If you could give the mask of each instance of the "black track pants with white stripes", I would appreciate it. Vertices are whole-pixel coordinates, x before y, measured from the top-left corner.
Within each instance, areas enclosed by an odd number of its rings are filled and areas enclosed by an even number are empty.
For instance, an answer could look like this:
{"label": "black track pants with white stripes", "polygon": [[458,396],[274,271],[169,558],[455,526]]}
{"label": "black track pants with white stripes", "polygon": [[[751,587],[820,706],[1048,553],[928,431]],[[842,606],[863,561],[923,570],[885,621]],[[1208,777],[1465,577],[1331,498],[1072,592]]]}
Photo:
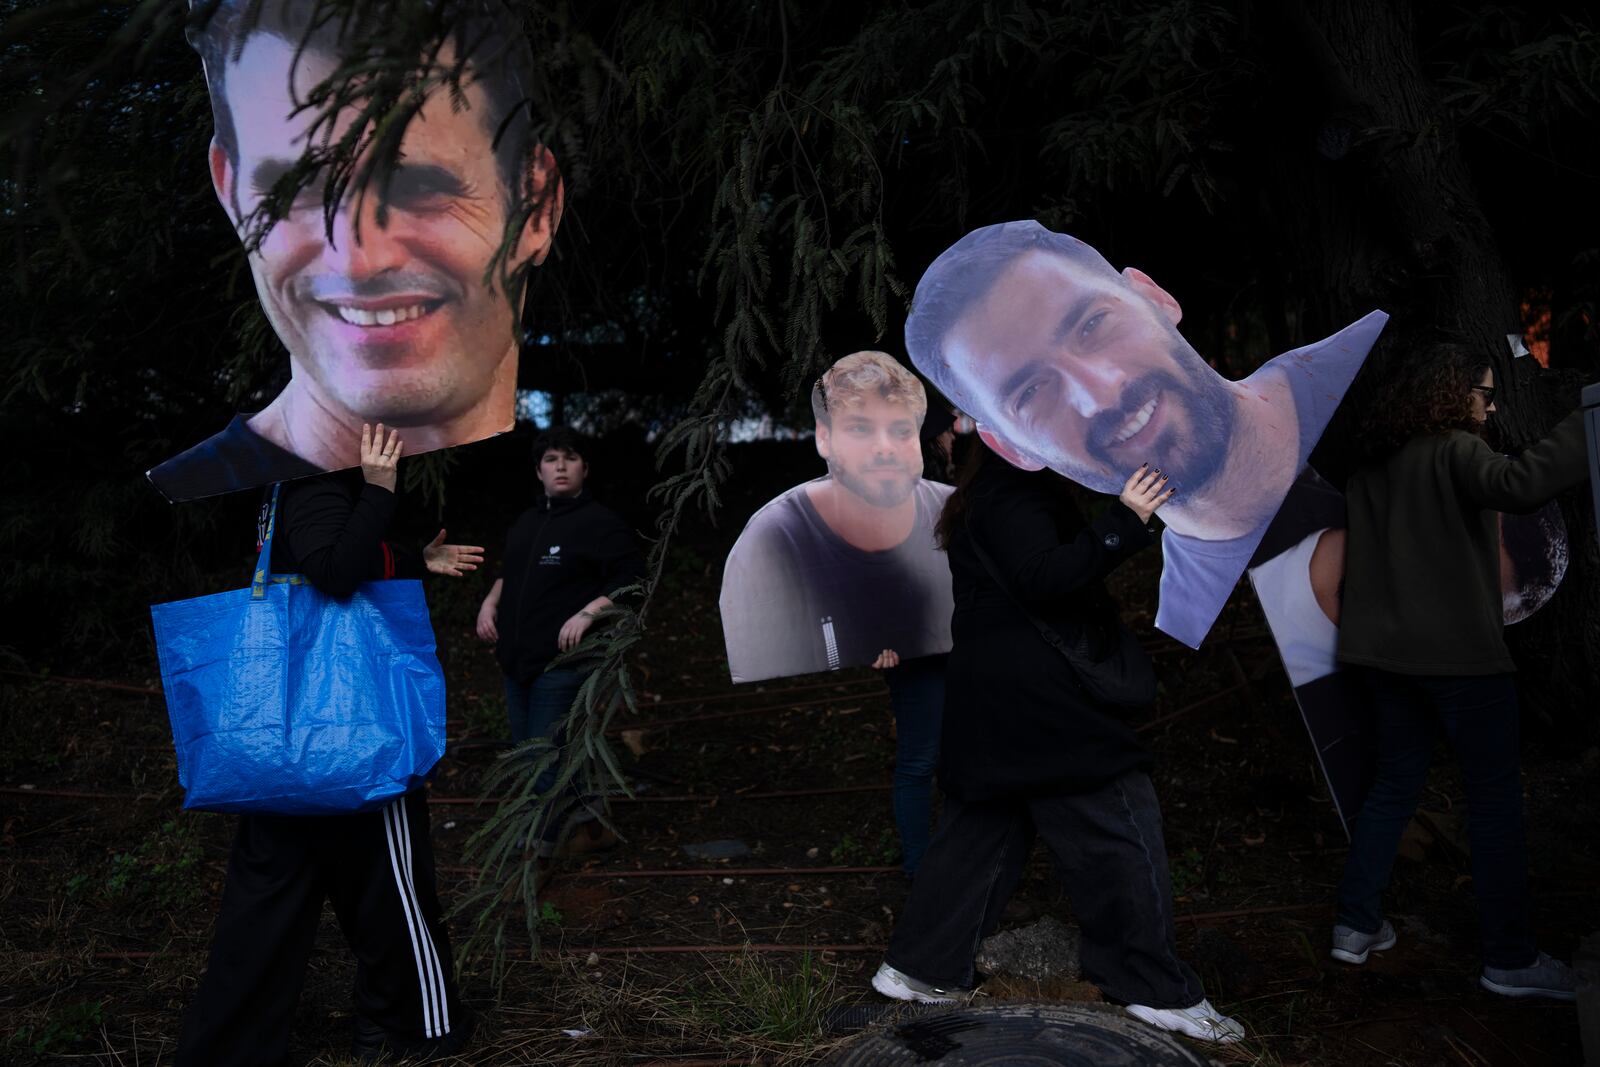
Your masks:
{"label": "black track pants with white stripes", "polygon": [[177,1054],[179,1067],[274,1067],[287,1061],[290,1028],[325,899],[331,901],[345,938],[356,955],[355,1010],[396,1035],[417,1039],[443,1037],[459,1016],[449,944],[435,890],[435,876],[425,794],[418,789],[374,812],[322,817],[240,816],[207,970],[185,1019]]}

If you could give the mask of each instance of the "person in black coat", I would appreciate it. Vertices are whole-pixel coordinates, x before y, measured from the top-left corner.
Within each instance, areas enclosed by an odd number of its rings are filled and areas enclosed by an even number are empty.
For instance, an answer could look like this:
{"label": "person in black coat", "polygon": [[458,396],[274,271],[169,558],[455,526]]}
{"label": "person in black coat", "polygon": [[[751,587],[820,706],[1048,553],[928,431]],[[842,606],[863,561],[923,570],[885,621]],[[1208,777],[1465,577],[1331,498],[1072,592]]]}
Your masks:
{"label": "person in black coat", "polygon": [[[541,737],[559,746],[565,742],[565,721],[591,668],[582,664],[554,663],[560,655],[577,647],[604,609],[643,579],[646,564],[634,533],[615,512],[596,501],[585,485],[589,471],[583,438],[568,428],[553,428],[536,439],[533,449],[542,493],[508,530],[501,574],[480,606],[475,632],[493,647],[504,674],[510,735],[516,745]],[[575,787],[569,803],[554,805],[547,813],[534,841],[536,856],[549,861],[569,828],[573,830],[566,851],[594,851],[616,844],[616,835],[598,820],[599,801],[579,796]],[[553,764],[540,773],[535,785],[540,795],[549,792],[559,774]]]}
{"label": "person in black coat", "polygon": [[[263,1067],[288,1063],[290,1027],[325,900],[329,900],[356,958],[354,1056],[362,1063],[393,1055],[429,1059],[462,1051],[472,1026],[456,994],[449,939],[436,891],[426,792],[419,787],[373,811],[318,816],[240,815],[205,975],[185,1018],[176,1054],[178,1067]],[[364,426],[359,466],[281,485],[271,563],[274,574],[301,574],[317,590],[343,601],[367,581],[438,574],[459,578],[483,560],[480,547],[445,544],[443,530],[420,552],[382,539],[395,510],[400,437],[379,424],[375,432]],[[258,552],[270,517],[265,503],[257,526]]]}
{"label": "person in black coat", "polygon": [[1069,661],[1040,634],[1039,623],[1053,628],[1070,646],[1083,636],[1100,657],[1119,633],[1116,608],[1101,580],[1128,556],[1155,543],[1153,512],[1173,496],[1159,472],[1142,467],[1129,478],[1117,503],[1086,523],[1057,474],[1021,471],[976,444],[939,526],[940,541],[949,552],[955,599],[939,777],[946,799],[940,823],[872,985],[888,997],[926,1002],[959,1001],[973,982],[973,957],[981,939],[993,931],[1020,878],[1035,836],[1042,836],[1054,853],[1081,929],[1083,971],[1107,996],[1147,1023],[1213,1042],[1238,1040],[1244,1029],[1212,1008],[1195,972],[1176,955],[1171,886],[1158,806],[1148,772],[1150,759],[1118,712],[1090,697]]}

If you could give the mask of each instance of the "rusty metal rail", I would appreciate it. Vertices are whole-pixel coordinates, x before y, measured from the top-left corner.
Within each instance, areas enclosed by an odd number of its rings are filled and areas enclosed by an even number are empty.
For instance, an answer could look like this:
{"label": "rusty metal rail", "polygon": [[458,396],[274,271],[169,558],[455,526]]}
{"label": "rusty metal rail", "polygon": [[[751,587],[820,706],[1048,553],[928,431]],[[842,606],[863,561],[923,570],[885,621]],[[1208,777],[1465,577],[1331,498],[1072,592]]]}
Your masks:
{"label": "rusty metal rail", "polygon": [[[612,803],[708,803],[742,799],[780,799],[884,791],[892,788],[889,783],[789,790],[745,791],[738,790],[708,794],[612,796]],[[0,794],[92,800],[134,800],[141,795],[73,790],[26,788],[18,786],[0,786]],[[1135,733],[1144,733],[1198,709],[1232,695],[1248,687],[1248,683],[1241,682],[1135,727]],[[470,797],[432,796],[429,803],[443,806],[472,805],[495,802],[496,798],[484,796]],[[746,709],[733,712],[715,714],[719,717],[753,713]],[[692,716],[690,720],[674,720],[659,725],[670,725],[674,722],[702,720]],[[631,728],[650,729],[649,724]],[[834,703],[831,699],[814,703]]]}
{"label": "rusty metal rail", "polygon": [[[861,785],[783,790],[721,792],[717,793],[644,796],[613,795],[608,798],[612,803],[715,803],[744,799],[784,799],[886,791],[892,788],[889,782]],[[9,785],[0,787],[0,795],[46,797],[66,799],[132,801],[152,797],[157,794],[114,793],[77,790],[48,789]],[[440,806],[474,806],[499,802],[499,798],[491,796],[430,796],[429,804]]]}
{"label": "rusty metal rail", "polygon": [[[666,878],[707,876],[725,878],[882,874],[900,872],[900,866],[777,867],[757,868],[731,866],[712,868],[600,869],[587,869],[576,871],[565,871],[552,875],[551,884],[572,879],[602,880],[636,878]],[[474,875],[480,873],[478,868],[462,865],[440,865],[435,868],[441,873]]]}
{"label": "rusty metal rail", "polygon": [[[608,945],[554,946],[541,949],[540,956],[589,956],[670,955],[760,953],[843,953],[882,952],[886,946],[874,943],[859,944],[855,943],[818,944],[810,943],[713,943],[689,945]],[[1317,902],[1195,913],[1179,913],[1175,917],[1178,922],[1201,923],[1331,908],[1327,900]],[[172,950],[110,950],[93,953],[90,958],[97,960],[149,960],[182,954]],[[506,950],[510,958],[528,958],[530,954],[528,947],[512,947]]]}

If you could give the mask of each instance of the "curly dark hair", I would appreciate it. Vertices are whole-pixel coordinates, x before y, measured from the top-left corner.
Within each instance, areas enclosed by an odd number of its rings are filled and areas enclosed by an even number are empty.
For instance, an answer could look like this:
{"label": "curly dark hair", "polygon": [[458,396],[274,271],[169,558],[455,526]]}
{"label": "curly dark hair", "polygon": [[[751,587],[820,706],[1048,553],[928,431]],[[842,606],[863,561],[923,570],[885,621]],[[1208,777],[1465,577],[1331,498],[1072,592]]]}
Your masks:
{"label": "curly dark hair", "polygon": [[585,436],[570,427],[560,426],[552,426],[539,434],[534,440],[532,446],[532,457],[536,467],[548,451],[557,451],[571,454],[586,462],[589,449],[589,443]]}
{"label": "curly dark hair", "polygon": [[1384,387],[1376,393],[1360,419],[1360,448],[1369,463],[1385,459],[1413,438],[1425,435],[1440,435],[1458,431],[1480,434],[1483,427],[1472,418],[1471,390],[1491,367],[1490,361],[1460,344],[1444,343],[1433,345],[1400,364]]}

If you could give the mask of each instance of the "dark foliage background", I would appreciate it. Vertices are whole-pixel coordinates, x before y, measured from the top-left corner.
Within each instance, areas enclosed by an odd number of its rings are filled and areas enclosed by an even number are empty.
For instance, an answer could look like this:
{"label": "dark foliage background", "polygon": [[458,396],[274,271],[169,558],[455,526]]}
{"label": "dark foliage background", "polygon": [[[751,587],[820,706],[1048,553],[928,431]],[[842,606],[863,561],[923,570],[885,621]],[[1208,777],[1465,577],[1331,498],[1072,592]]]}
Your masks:
{"label": "dark foliage background", "polygon": [[[639,418],[669,427],[653,447],[629,429],[606,448],[637,482],[652,448],[661,467],[656,495],[631,507],[641,527],[656,532],[658,577],[679,521],[714,512],[725,479],[763,451],[727,449],[727,419],[748,412],[802,413],[804,384],[841,353],[868,346],[897,352],[910,289],[930,258],[973,225],[1031,216],[1093,242],[1115,264],[1142,267],[1184,302],[1186,335],[1232,377],[1380,306],[1394,321],[1352,397],[1352,406],[1424,337],[1445,331],[1498,355],[1507,446],[1524,444],[1549,426],[1600,367],[1600,239],[1594,227],[1592,137],[1600,116],[1600,35],[1591,5],[1575,2],[1464,6],[1367,0],[1140,0],[1045,5],[1008,0],[578,3],[514,0],[543,72],[529,103],[568,180],[567,212],[552,259],[531,281],[520,384],[566,397],[620,389]],[[203,165],[211,124],[199,62],[181,39],[187,5],[174,0],[40,1],[0,5],[0,243],[11,262],[0,278],[0,470],[0,591],[6,606],[0,652],[15,670],[153,677],[146,604],[239,584],[254,495],[170,507],[143,483],[143,470],[276,393],[287,370]],[[1576,550],[1568,581],[1549,608],[1515,631],[1531,711],[1564,739],[1594,738],[1600,697],[1600,557],[1586,494],[1563,502]],[[409,490],[429,514],[483,528],[521,494],[527,471],[505,441],[409,465]],[[601,653],[618,679],[590,708],[627,698],[623,658],[641,621],[635,617]],[[1336,479],[1347,473],[1347,426],[1337,420],[1317,460]],[[380,6],[396,26],[422,14],[447,21],[451,6],[407,0]],[[1534,338],[1551,369],[1505,358],[1504,333]],[[327,7],[374,12],[373,0],[323,0]]]}

